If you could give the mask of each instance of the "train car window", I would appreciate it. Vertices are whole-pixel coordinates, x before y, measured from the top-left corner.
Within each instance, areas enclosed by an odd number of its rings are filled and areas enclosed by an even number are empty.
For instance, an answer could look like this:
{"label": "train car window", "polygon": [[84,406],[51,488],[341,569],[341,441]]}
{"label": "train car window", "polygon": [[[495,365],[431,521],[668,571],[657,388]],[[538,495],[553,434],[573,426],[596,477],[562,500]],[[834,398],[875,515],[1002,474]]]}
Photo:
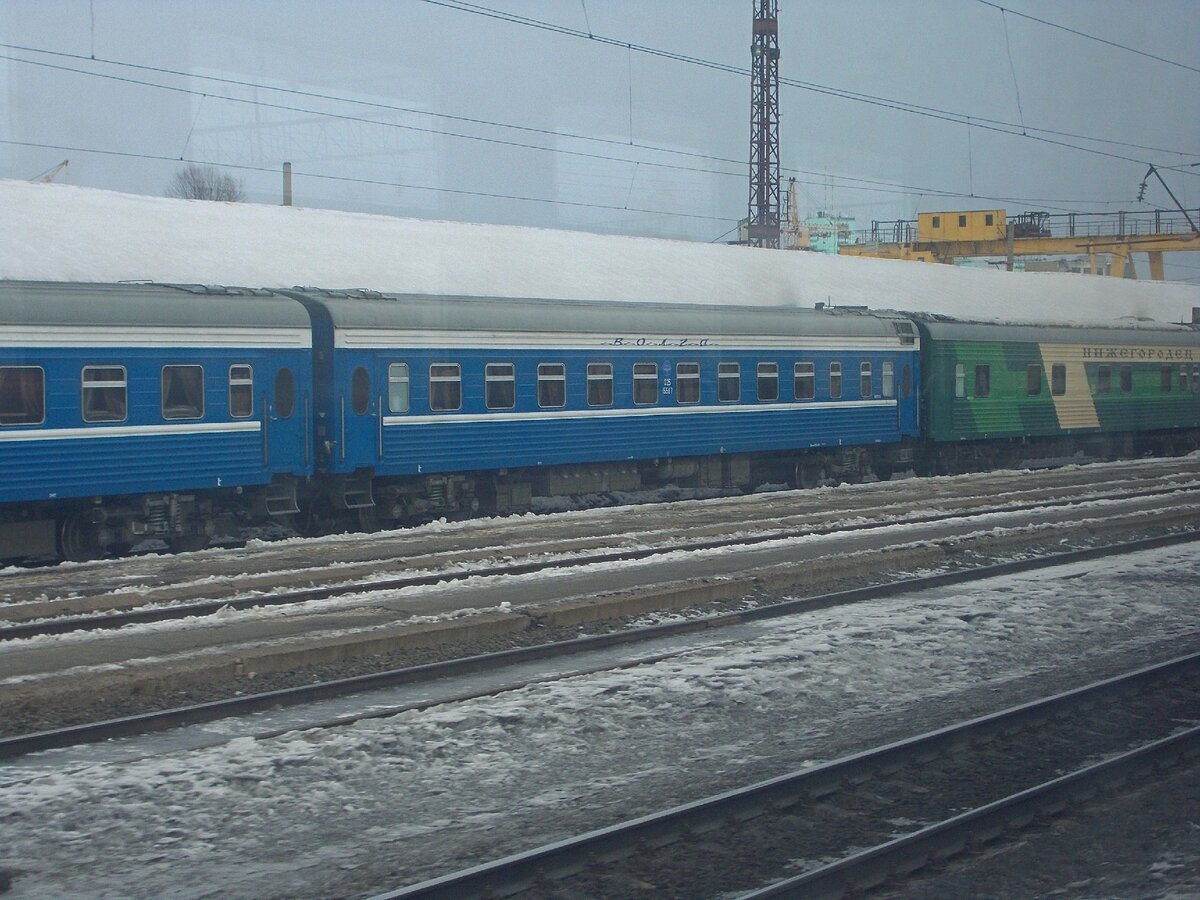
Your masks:
{"label": "train car window", "polygon": [[860,396],[865,399],[869,399],[873,395],[872,384],[872,367],[870,362],[860,362]]}
{"label": "train car window", "polygon": [[538,365],[537,372],[537,379],[538,405],[542,408],[553,408],[565,406],[566,386],[566,379],[565,364],[559,363],[543,363]]}
{"label": "train car window", "polygon": [[1181,393],[1187,393],[1189,389],[1188,382],[1188,367],[1185,365],[1181,365],[1179,371],[1179,389]]}
{"label": "train car window", "polygon": [[1192,372],[1191,391],[1193,394],[1200,393],[1200,366],[1192,366]]}
{"label": "train car window", "polygon": [[0,426],[40,424],[45,421],[45,377],[42,367],[20,366],[0,366]]}
{"label": "train car window", "polygon": [[651,405],[657,403],[659,386],[657,364],[648,362],[634,363],[633,372],[633,395],[634,403],[638,405]]}
{"label": "train car window", "polygon": [[842,364],[839,362],[832,362],[829,367],[830,393],[831,399],[839,399],[842,395]]}
{"label": "train car window", "polygon": [[460,409],[462,396],[461,375],[460,364],[438,363],[429,365],[429,408],[434,411],[451,411]]}
{"label": "train car window", "polygon": [[1172,366],[1165,365],[1160,367],[1160,392],[1167,393],[1172,390],[1173,376]]}
{"label": "train car window", "polygon": [[1122,393],[1130,393],[1132,390],[1132,366],[1127,364],[1121,366],[1120,375],[1120,388]]}
{"label": "train car window", "polygon": [[1027,394],[1030,396],[1039,396],[1042,392],[1042,370],[1040,365],[1029,365],[1027,368]]}
{"label": "train car window", "polygon": [[990,393],[990,365],[976,365],[975,370],[974,396],[978,398],[988,397]]}
{"label": "train car window", "polygon": [[696,362],[681,362],[676,365],[676,399],[678,403],[683,404],[699,403],[700,397],[700,365]]}
{"label": "train car window", "polygon": [[1111,367],[1106,365],[1098,366],[1097,375],[1096,393],[1100,394],[1109,394],[1111,391]]}
{"label": "train car window", "polygon": [[757,366],[757,399],[762,402],[778,401],[779,391],[779,383],[778,364],[774,362],[760,362]]}
{"label": "train car window", "polygon": [[1066,391],[1066,369],[1064,364],[1055,364],[1052,366],[1051,379],[1051,390],[1053,395],[1064,395]]}
{"label": "train car window", "polygon": [[248,365],[232,365],[229,371],[229,409],[231,417],[241,418],[248,417],[253,414],[253,382],[252,367]]}
{"label": "train car window", "polygon": [[815,364],[811,362],[799,362],[794,365],[794,395],[796,400],[808,400],[815,398]]}
{"label": "train car window", "polygon": [[885,399],[894,397],[895,391],[894,362],[890,361],[882,361],[882,395]]}
{"label": "train car window", "polygon": [[485,404],[488,409],[512,409],[515,405],[515,366],[510,363],[490,363],[485,366]]}
{"label": "train car window", "polygon": [[368,411],[370,404],[370,377],[365,367],[357,366],[352,373],[351,382],[351,404],[355,415],[363,415]]}
{"label": "train car window", "polygon": [[163,419],[182,419],[201,418],[204,413],[204,390],[203,367],[198,365],[170,365],[162,367],[161,380],[161,410]]}
{"label": "train car window", "polygon": [[959,215],[958,218],[958,224],[960,228],[966,227],[967,223],[967,217],[964,215]]}
{"label": "train car window", "polygon": [[408,363],[391,363],[388,370],[388,399],[389,411],[395,413],[407,412],[410,408],[410,377]]}
{"label": "train car window", "polygon": [[913,380],[912,369],[910,364],[906,363],[903,367],[902,372],[902,390],[904,399],[912,396],[914,387]]}
{"label": "train car window", "polygon": [[274,381],[274,399],[275,415],[281,419],[289,419],[295,411],[296,399],[296,384],[294,375],[290,368],[280,368],[276,373]]}
{"label": "train car window", "polygon": [[718,366],[718,399],[722,402],[733,402],[740,399],[740,364],[736,362],[720,362]]}
{"label": "train car window", "polygon": [[85,366],[82,371],[81,386],[82,418],[87,422],[119,422],[127,419],[127,372],[124,366]]}
{"label": "train car window", "polygon": [[957,398],[965,398],[966,394],[965,387],[965,364],[959,363],[955,365],[954,382],[954,396]]}
{"label": "train car window", "polygon": [[611,406],[613,401],[613,369],[611,363],[589,363],[587,367],[587,401],[589,406]]}

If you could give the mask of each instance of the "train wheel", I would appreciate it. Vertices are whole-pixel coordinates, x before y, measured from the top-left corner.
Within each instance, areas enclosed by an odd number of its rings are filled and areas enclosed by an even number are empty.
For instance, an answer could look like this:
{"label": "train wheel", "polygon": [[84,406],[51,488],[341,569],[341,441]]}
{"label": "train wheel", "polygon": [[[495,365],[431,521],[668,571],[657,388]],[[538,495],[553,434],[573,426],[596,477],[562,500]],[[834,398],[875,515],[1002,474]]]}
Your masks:
{"label": "train wheel", "polygon": [[101,544],[98,528],[83,513],[71,513],[66,516],[59,525],[59,549],[63,558],[70,561],[85,561],[99,558],[103,555],[104,549]]}

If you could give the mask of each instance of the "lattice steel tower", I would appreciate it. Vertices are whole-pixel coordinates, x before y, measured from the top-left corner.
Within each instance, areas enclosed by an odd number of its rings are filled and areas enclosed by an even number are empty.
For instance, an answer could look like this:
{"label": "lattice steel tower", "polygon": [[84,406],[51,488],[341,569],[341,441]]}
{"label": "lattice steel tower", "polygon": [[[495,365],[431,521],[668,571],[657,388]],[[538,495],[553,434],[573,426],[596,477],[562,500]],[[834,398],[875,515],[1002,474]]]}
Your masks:
{"label": "lattice steel tower", "polygon": [[752,70],[751,147],[748,224],[747,236],[751,246],[779,248],[781,207],[780,198],[779,152],[778,65],[779,57],[777,19],[777,0],[753,0],[754,8],[752,55]]}

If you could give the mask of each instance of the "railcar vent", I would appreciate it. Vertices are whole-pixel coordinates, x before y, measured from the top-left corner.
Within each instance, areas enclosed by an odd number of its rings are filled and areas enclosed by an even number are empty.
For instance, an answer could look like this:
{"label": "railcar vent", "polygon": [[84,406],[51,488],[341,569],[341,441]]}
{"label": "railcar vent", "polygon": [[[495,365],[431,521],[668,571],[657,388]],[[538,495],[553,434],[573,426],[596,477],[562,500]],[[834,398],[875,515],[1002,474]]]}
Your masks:
{"label": "railcar vent", "polygon": [[905,321],[899,321],[892,324],[903,345],[911,345],[915,344],[915,333],[912,323]]}

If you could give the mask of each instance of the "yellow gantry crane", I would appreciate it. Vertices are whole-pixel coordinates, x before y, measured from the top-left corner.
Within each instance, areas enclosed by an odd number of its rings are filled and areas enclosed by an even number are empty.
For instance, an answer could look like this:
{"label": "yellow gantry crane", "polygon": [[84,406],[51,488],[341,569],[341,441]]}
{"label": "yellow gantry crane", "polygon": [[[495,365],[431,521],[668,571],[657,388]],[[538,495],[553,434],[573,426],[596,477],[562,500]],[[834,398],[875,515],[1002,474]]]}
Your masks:
{"label": "yellow gantry crane", "polygon": [[1158,210],[1144,213],[1058,214],[1027,212],[1008,218],[1004,209],[920,213],[916,221],[873,222],[871,231],[860,235],[859,243],[841,244],[839,254],[944,263],[967,257],[1005,257],[1010,271],[1016,256],[1078,255],[1087,256],[1091,273],[1102,271],[1101,255],[1111,256],[1111,276],[1124,277],[1133,252],[1147,252],[1152,280],[1164,280],[1164,252],[1200,250],[1200,233],[1193,229],[1190,215]]}

